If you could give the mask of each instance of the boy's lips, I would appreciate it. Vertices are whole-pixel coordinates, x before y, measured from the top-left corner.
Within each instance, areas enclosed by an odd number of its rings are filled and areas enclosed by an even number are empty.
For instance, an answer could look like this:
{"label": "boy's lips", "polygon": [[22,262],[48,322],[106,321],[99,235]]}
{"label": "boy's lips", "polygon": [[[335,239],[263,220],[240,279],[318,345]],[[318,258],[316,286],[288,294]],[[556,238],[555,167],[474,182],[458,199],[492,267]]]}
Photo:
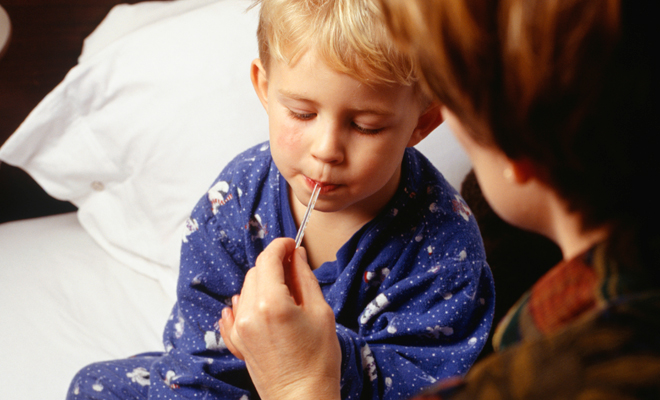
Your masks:
{"label": "boy's lips", "polygon": [[305,176],[306,181],[311,191],[312,190],[313,190],[316,184],[318,184],[322,187],[320,193],[322,194],[327,193],[333,190],[339,186],[339,185],[318,181]]}

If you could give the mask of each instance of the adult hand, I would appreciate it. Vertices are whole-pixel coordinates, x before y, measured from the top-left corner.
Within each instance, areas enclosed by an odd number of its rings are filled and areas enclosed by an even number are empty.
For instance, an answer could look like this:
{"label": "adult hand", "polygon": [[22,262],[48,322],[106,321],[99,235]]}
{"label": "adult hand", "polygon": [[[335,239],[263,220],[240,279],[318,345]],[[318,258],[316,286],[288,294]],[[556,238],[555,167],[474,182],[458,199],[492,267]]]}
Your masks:
{"label": "adult hand", "polygon": [[306,260],[306,254],[303,248],[294,250],[295,244],[292,239],[276,239],[262,252],[253,268],[248,271],[240,296],[233,297],[233,307],[223,310],[220,329],[224,341],[233,354],[246,361],[248,371],[262,399],[266,400],[311,398],[316,399],[340,399],[341,352],[335,328],[334,314],[324,298],[317,281]]}

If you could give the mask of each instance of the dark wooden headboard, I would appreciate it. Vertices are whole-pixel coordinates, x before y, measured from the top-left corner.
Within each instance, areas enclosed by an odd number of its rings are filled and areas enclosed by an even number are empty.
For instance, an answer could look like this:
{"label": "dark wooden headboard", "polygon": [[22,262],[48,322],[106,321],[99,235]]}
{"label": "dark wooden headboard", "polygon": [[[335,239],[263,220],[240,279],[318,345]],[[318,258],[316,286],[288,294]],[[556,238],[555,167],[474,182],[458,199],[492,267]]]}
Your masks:
{"label": "dark wooden headboard", "polygon": [[[42,98],[56,86],[76,63],[82,48],[83,41],[103,19],[114,5],[121,3],[137,4],[137,0],[1,0],[2,5],[9,15],[12,26],[11,38],[4,54],[0,60],[0,144],[4,143]],[[0,223],[8,221],[61,213],[76,210],[70,203],[58,201],[50,197],[22,170],[3,164],[0,167]]]}

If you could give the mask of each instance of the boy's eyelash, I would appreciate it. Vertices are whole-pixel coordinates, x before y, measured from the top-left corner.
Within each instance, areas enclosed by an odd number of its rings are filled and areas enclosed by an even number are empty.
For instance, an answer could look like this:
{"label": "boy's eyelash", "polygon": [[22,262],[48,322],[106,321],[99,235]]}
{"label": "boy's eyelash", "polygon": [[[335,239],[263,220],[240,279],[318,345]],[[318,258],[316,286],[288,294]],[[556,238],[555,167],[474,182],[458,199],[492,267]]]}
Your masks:
{"label": "boy's eyelash", "polygon": [[353,127],[359,132],[363,134],[370,135],[374,135],[379,133],[385,128],[371,129],[365,128],[355,123],[352,123]]}
{"label": "boy's eyelash", "polygon": [[[371,129],[365,128],[361,126],[354,122],[352,124],[353,128],[362,134],[370,135],[374,135],[379,133],[385,128]],[[291,116],[296,119],[304,121],[307,121],[313,118],[317,114],[313,113],[297,113],[291,110],[288,110],[290,115]]]}
{"label": "boy's eyelash", "polygon": [[316,115],[313,113],[297,113],[291,110],[289,110],[289,113],[293,118],[305,121],[310,119],[314,117]]}

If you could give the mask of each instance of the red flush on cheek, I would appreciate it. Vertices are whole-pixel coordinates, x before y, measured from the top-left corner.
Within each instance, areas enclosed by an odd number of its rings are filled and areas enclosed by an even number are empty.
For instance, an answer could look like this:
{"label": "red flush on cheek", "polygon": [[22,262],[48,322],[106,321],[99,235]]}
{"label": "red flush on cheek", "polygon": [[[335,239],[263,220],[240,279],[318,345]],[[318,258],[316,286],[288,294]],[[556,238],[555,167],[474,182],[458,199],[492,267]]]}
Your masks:
{"label": "red flush on cheek", "polygon": [[293,150],[298,149],[301,143],[302,137],[302,132],[291,124],[287,124],[286,126],[281,126],[279,132],[275,137],[276,143],[282,148]]}

